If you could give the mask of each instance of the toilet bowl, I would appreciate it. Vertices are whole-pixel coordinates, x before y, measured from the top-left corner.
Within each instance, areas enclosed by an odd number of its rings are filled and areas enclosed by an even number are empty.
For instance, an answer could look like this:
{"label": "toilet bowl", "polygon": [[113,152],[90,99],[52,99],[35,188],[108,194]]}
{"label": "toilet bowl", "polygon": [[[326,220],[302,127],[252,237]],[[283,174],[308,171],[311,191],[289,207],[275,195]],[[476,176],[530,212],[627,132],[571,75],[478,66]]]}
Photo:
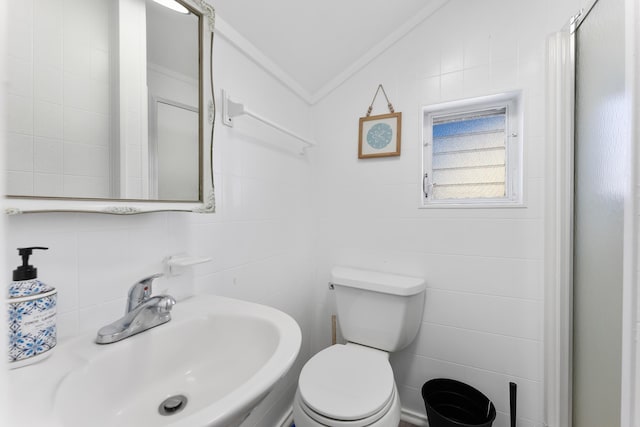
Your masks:
{"label": "toilet bowl", "polygon": [[297,427],[307,427],[326,426],[337,427],[390,426],[397,427],[400,416],[400,403],[391,368],[388,359],[388,353],[356,344],[350,343],[345,345],[338,344],[323,350],[316,355],[304,366],[299,378],[298,387],[294,401],[294,419]]}
{"label": "toilet bowl", "polygon": [[332,271],[332,283],[336,291],[336,305],[341,328],[348,344],[337,344],[320,351],[307,362],[301,371],[293,406],[293,416],[296,427],[397,427],[400,419],[401,406],[388,354],[406,347],[415,337],[422,319],[425,285],[422,279],[336,266]]}

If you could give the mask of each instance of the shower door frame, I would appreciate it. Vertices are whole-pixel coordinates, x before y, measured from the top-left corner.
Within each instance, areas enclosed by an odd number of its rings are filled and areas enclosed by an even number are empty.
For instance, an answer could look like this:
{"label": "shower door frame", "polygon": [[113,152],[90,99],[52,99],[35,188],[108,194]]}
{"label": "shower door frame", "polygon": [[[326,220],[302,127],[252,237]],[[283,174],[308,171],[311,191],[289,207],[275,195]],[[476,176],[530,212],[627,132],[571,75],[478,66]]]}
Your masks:
{"label": "shower door frame", "polygon": [[[573,289],[573,232],[574,164],[575,66],[576,31],[598,0],[593,0],[590,5],[571,18],[562,30],[549,36],[547,46],[547,137],[545,198],[544,315],[544,384],[543,389],[544,425],[550,427],[572,427]],[[636,146],[640,139],[640,84],[633,81],[640,69],[640,31],[636,22],[640,15],[640,7],[632,0],[625,0],[625,82],[628,106],[632,117],[628,180],[624,205],[622,343],[621,396],[621,427],[631,427],[640,422],[640,405],[635,402],[640,396],[640,376],[635,372],[640,366],[635,366],[636,340],[640,341],[640,331],[636,332],[638,304],[638,214],[635,202],[638,198],[636,162],[640,163]]]}

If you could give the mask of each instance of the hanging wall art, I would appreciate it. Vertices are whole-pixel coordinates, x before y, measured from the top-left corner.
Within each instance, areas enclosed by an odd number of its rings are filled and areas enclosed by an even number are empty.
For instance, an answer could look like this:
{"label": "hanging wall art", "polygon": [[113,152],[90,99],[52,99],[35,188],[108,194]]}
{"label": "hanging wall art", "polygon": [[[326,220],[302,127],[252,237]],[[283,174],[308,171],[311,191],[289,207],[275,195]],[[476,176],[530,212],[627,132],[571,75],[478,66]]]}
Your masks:
{"label": "hanging wall art", "polygon": [[[386,94],[386,93],[381,83],[377,89],[370,106],[369,107],[366,116],[359,119],[359,133],[358,156],[359,159],[371,158],[395,156],[399,156],[401,147],[401,121],[402,113],[396,113]],[[387,101],[387,105],[390,113],[386,114],[371,116],[374,102],[381,89]]]}

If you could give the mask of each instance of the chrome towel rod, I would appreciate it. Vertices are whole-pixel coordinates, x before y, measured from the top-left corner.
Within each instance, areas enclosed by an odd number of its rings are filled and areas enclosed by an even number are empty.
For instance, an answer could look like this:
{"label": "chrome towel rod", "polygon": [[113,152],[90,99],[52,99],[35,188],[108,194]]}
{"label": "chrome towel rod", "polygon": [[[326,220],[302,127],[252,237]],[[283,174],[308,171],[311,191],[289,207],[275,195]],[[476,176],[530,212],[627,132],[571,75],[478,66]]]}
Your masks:
{"label": "chrome towel rod", "polygon": [[228,126],[233,127],[233,118],[238,116],[245,115],[249,116],[302,142],[307,146],[303,148],[311,147],[315,147],[315,142],[309,140],[281,126],[274,122],[255,113],[246,107],[243,103],[232,102],[225,90],[222,90],[222,105],[223,123]]}

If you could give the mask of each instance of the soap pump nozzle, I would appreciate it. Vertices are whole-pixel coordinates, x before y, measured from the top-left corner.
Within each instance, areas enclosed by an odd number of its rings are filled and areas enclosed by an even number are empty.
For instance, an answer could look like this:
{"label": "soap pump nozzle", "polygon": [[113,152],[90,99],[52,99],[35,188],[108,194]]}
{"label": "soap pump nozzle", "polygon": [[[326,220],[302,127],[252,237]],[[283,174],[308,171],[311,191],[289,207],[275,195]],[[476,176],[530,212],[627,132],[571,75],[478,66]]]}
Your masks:
{"label": "soap pump nozzle", "polygon": [[28,264],[29,260],[29,256],[32,255],[33,250],[48,250],[48,247],[27,247],[25,248],[18,248],[19,255],[22,257],[22,265],[17,267],[13,272],[13,281],[18,281],[29,280],[33,279],[37,277],[37,269],[33,266]]}

